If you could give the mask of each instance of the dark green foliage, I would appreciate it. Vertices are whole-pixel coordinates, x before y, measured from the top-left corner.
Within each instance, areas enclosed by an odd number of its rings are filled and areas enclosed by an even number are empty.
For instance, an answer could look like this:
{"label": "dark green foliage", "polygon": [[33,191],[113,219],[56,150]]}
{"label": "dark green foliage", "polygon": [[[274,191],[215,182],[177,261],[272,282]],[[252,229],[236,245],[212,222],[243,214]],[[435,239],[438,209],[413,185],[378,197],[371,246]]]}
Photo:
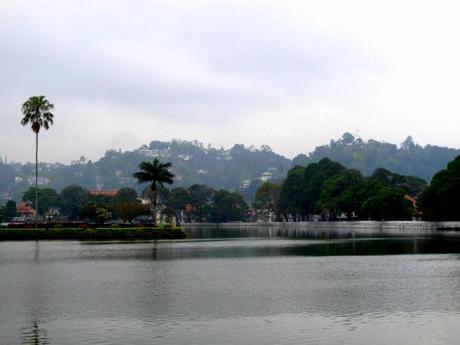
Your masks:
{"label": "dark green foliage", "polygon": [[426,187],[426,183],[423,179],[412,176],[407,176],[394,173],[382,168],[377,168],[371,176],[372,179],[378,182],[403,189],[406,193],[412,196],[418,195]]}
{"label": "dark green foliage", "polygon": [[372,140],[364,141],[359,138],[355,138],[349,133],[345,133],[342,138],[336,141],[332,140],[329,145],[318,146],[314,151],[307,156],[302,154],[294,158],[293,163],[305,166],[310,163],[316,162],[325,157],[342,164],[348,168],[358,169],[365,175],[369,176],[376,169],[381,167],[397,173],[405,175],[416,176],[425,180],[429,181],[435,173],[441,169],[451,160],[455,157],[460,154],[460,150],[443,147],[428,145],[423,147],[414,143],[412,138],[408,137],[399,147],[393,144]]}
{"label": "dark green foliage", "polygon": [[154,158],[152,162],[145,161],[140,163],[138,167],[141,171],[134,173],[133,176],[137,179],[138,183],[150,183],[150,189],[154,192],[159,184],[162,188],[164,184],[172,184],[174,176],[169,170],[171,163],[161,163],[158,158]]}
{"label": "dark green foliage", "polygon": [[316,163],[310,164],[305,168],[304,177],[305,182],[304,197],[307,215],[315,213],[316,209],[316,205],[322,189],[328,179],[346,171],[345,167],[338,163],[334,162],[327,158],[325,158]]}
{"label": "dark green foliage", "polygon": [[282,186],[279,207],[285,214],[287,220],[289,215],[295,220],[305,220],[311,215],[320,214],[323,219],[334,220],[343,215],[348,219],[399,220],[411,219],[414,212],[412,203],[405,199],[405,194],[415,195],[425,187],[425,182],[421,179],[392,173],[384,169],[378,169],[369,177],[363,177],[359,171],[345,168],[340,164],[326,158],[316,163],[309,164],[306,168],[297,167],[290,170],[287,177]]}
{"label": "dark green foliage", "polygon": [[22,108],[22,113],[24,117],[22,118],[21,123],[24,126],[30,124],[33,131],[38,134],[41,128],[49,129],[49,127],[53,124],[53,120],[54,116],[50,111],[54,109],[54,105],[49,102],[44,96],[31,96],[27,101],[23,103]]}
{"label": "dark green foliage", "polygon": [[321,213],[327,212],[333,218],[342,213],[346,214],[347,218],[351,219],[354,213],[359,210],[363,201],[366,191],[362,190],[364,183],[364,179],[359,171],[351,169],[331,177],[324,183],[317,201],[316,204],[316,210]]}
{"label": "dark green foliage", "polygon": [[16,202],[11,200],[8,200],[3,210],[3,216],[5,220],[6,221],[10,221],[15,217],[17,216],[16,206]]}
{"label": "dark green foliage", "polygon": [[304,218],[304,217],[308,216],[306,202],[306,197],[305,193],[306,185],[304,177],[305,168],[300,166],[294,168],[289,171],[281,189],[279,203],[279,210],[286,218],[289,214],[293,216],[295,220]]}
{"label": "dark green foliage", "polygon": [[[39,214],[44,215],[46,211],[52,208],[61,208],[61,202],[59,194],[53,189],[49,188],[42,188],[44,189],[39,188],[37,192],[38,196],[38,210]],[[24,193],[22,200],[26,203],[30,205],[34,205],[36,192],[35,188],[32,187]]]}
{"label": "dark green foliage", "polygon": [[117,213],[115,214],[120,217],[125,224],[127,222],[132,223],[135,218],[144,215],[149,215],[151,211],[147,205],[144,205],[138,201],[125,202],[117,203],[113,206],[113,210]]}
{"label": "dark green foliage", "polygon": [[174,176],[169,170],[171,163],[161,163],[157,157],[151,162],[144,161],[140,163],[138,167],[141,170],[132,175],[137,179],[138,183],[150,183],[150,190],[153,194],[151,200],[152,200],[153,218],[154,223],[156,222],[157,208],[158,199],[157,196],[157,185],[162,187],[166,184],[173,184],[173,180]]}
{"label": "dark green foliage", "polygon": [[133,188],[125,187],[120,189],[119,189],[113,201],[114,204],[125,203],[135,202],[137,199],[137,192]]}
{"label": "dark green foliage", "polygon": [[241,221],[244,221],[248,219],[249,212],[249,208],[242,196],[236,193],[230,192],[223,190],[219,190],[213,194],[211,199],[210,212],[210,221],[218,223]]}
{"label": "dark green foliage", "polygon": [[209,209],[209,205],[212,197],[216,192],[211,188],[207,186],[195,184],[188,188],[189,200],[190,205],[189,210],[186,210],[186,215],[189,219],[194,221],[201,222],[208,218]]}
{"label": "dark green foliage", "polygon": [[77,185],[71,185],[66,187],[62,190],[60,194],[60,198],[62,203],[62,212],[69,217],[70,220],[78,219],[79,215],[79,210],[82,204],[88,200],[90,196],[88,191],[82,187]]}
{"label": "dark green foliage", "polygon": [[423,213],[423,218],[427,220],[434,220],[441,221],[443,220],[456,221],[460,220],[460,155],[448,164],[446,169],[439,171],[433,178],[431,184],[421,195],[419,199],[420,207]]}
{"label": "dark green foliage", "polygon": [[169,217],[174,215],[179,222],[183,221],[182,220],[182,214],[186,209],[186,205],[190,202],[189,191],[183,187],[179,187],[171,190],[166,199],[164,203],[164,207],[162,210],[162,214]]}
{"label": "dark green foliage", "polygon": [[279,218],[279,201],[281,193],[281,185],[276,184],[269,182],[265,182],[257,189],[253,203],[253,207],[260,212],[266,217],[271,213],[276,217],[274,218]]}
{"label": "dark green foliage", "polygon": [[86,219],[91,221],[95,223],[102,224],[106,221],[110,219],[112,215],[108,208],[93,201],[89,201],[81,206],[79,210],[79,215],[81,219]]}
{"label": "dark green foliage", "polygon": [[362,207],[362,211],[369,219],[376,220],[411,220],[414,212],[412,203],[409,201],[404,199],[404,191],[398,188],[387,186],[380,188],[376,194],[368,198],[364,203]]}

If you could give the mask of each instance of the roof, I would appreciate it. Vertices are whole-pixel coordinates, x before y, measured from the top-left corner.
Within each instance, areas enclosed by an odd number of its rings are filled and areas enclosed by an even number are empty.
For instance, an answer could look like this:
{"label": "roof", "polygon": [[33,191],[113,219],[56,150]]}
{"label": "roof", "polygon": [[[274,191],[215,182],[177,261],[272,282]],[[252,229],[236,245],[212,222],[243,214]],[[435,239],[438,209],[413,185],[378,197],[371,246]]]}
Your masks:
{"label": "roof", "polygon": [[95,196],[109,196],[113,197],[117,195],[118,191],[119,190],[116,189],[112,190],[92,190],[90,191],[90,195]]}
{"label": "roof", "polygon": [[27,206],[24,202],[21,202],[16,205],[16,209],[17,213],[24,215],[33,215],[35,214],[35,210],[34,209]]}

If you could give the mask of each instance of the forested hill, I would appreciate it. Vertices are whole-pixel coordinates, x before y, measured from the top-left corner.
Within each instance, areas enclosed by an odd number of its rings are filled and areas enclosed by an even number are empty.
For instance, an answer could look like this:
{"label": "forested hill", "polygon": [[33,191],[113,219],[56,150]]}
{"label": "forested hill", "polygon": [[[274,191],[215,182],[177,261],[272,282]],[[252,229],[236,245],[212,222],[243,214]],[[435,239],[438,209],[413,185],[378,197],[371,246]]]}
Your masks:
{"label": "forested hill", "polygon": [[348,168],[352,168],[360,170],[365,175],[371,175],[375,169],[382,167],[399,174],[419,177],[429,182],[436,172],[446,167],[447,163],[460,154],[460,149],[456,149],[431,145],[421,146],[415,143],[410,136],[400,145],[383,142],[379,142],[371,139],[367,141],[355,137],[349,133],[345,133],[342,138],[336,141],[332,140],[328,145],[318,146],[310,155],[300,154],[293,159],[293,165],[300,165],[305,166],[310,163],[317,162],[325,157],[342,164]]}
{"label": "forested hill", "polygon": [[[40,163],[39,168],[39,186],[59,190],[70,184],[78,184],[90,189],[113,189],[123,187],[131,187],[141,190],[144,186],[139,186],[132,176],[141,161],[150,160],[157,156],[163,161],[172,163],[172,171],[175,175],[174,186],[189,186],[193,184],[204,184],[217,189],[225,189],[239,191],[248,199],[252,198],[257,187],[265,180],[283,178],[291,166],[291,160],[275,153],[267,146],[258,148],[235,145],[230,149],[206,147],[201,143],[196,141],[191,142],[178,140],[167,142],[154,141],[135,150],[122,152],[114,150],[108,150],[102,158],[94,162],[88,161],[83,157],[69,165]],[[34,182],[34,164],[0,164],[0,199],[13,198],[18,200],[22,195]]]}
{"label": "forested hill", "polygon": [[[460,154],[460,150],[429,145],[424,147],[415,144],[410,137],[400,146],[373,140],[364,141],[354,138],[350,133],[346,133],[337,141],[332,140],[329,145],[320,146],[308,155],[299,155],[293,161],[273,152],[267,145],[258,148],[235,145],[230,149],[206,147],[201,143],[176,140],[169,142],[154,141],[133,151],[122,151],[109,150],[99,161],[91,162],[83,157],[69,165],[57,163],[39,163],[39,186],[59,190],[70,184],[78,184],[90,189],[113,189],[128,186],[139,190],[143,187],[137,185],[132,175],[140,161],[150,160],[157,155],[163,161],[172,163],[173,172],[176,176],[174,186],[189,186],[193,184],[204,184],[217,189],[227,189],[241,192],[247,200],[251,200],[257,187],[265,180],[279,180],[285,177],[289,169],[295,165],[306,165],[326,157],[341,163],[346,167],[360,169],[364,175],[370,175],[377,168],[382,167],[400,174],[420,177],[429,182],[434,173],[444,168],[448,162]],[[4,163],[0,161],[0,203],[7,199],[20,200],[24,191],[34,184],[34,164]]]}

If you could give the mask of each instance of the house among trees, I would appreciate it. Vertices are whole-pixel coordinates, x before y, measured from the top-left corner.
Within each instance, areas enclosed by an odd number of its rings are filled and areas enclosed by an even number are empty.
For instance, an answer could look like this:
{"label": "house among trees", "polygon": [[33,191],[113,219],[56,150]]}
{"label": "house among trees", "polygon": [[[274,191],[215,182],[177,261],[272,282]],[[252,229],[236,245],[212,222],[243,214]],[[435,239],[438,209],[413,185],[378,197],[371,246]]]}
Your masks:
{"label": "house among trees", "polygon": [[35,216],[36,212],[35,209],[31,208],[32,207],[27,206],[25,202],[19,202],[16,206],[16,211],[18,216],[18,220],[23,221],[33,220]]}

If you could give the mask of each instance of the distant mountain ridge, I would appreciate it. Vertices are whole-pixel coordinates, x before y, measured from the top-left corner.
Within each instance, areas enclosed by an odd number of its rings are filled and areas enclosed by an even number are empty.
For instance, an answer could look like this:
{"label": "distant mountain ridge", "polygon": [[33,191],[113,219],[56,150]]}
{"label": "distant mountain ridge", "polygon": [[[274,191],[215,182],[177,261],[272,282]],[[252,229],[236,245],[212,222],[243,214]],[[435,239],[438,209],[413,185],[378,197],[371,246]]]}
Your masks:
{"label": "distant mountain ridge", "polygon": [[[157,156],[163,161],[171,162],[176,176],[174,186],[189,186],[193,184],[205,184],[216,189],[227,189],[237,191],[243,194],[247,200],[251,200],[257,187],[265,180],[281,181],[286,175],[288,170],[295,165],[306,165],[327,157],[342,164],[346,167],[358,169],[368,176],[377,168],[382,167],[400,174],[418,176],[429,182],[434,173],[445,167],[448,162],[460,154],[460,150],[430,145],[423,147],[416,144],[409,136],[400,146],[370,139],[367,142],[346,132],[340,139],[331,141],[328,145],[319,146],[308,155],[301,154],[291,160],[272,151],[268,145],[257,148],[237,144],[228,149],[205,146],[197,141],[173,140],[169,142],[153,141],[132,151],[108,150],[103,157],[94,162],[88,161],[83,157],[69,165],[57,163],[39,163],[39,186],[60,190],[70,184],[78,184],[90,189],[114,189],[128,186],[139,190],[143,187],[138,185],[132,176],[141,161],[152,159]],[[0,201],[11,198],[19,200],[24,192],[34,183],[34,165],[30,163],[25,164],[17,163],[4,164],[0,159]]]}

